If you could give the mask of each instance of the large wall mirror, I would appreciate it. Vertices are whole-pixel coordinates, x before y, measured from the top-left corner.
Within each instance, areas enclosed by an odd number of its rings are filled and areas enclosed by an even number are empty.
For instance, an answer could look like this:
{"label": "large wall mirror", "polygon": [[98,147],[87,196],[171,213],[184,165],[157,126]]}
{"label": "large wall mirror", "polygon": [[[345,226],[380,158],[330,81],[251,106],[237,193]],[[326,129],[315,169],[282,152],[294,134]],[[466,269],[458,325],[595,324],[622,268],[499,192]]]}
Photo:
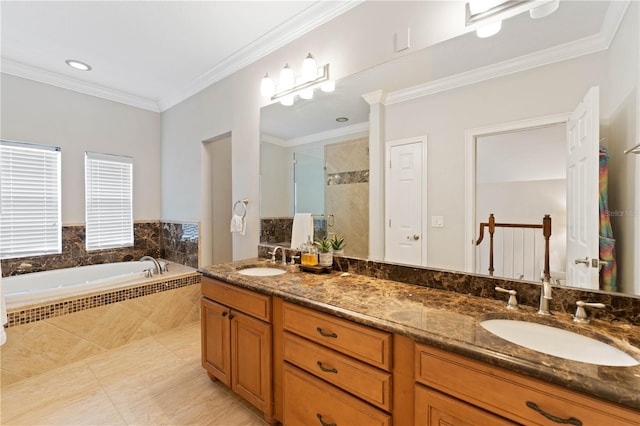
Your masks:
{"label": "large wall mirror", "polygon": [[[473,218],[473,237],[477,237],[477,226],[491,212],[504,222],[540,222],[544,213],[551,214],[554,223],[551,241],[552,269],[557,270],[559,285],[575,286],[566,277],[566,230],[573,225],[566,212],[566,200],[574,195],[566,190],[566,120],[593,86],[599,89],[599,140],[608,153],[608,216],[616,243],[617,281],[612,291],[640,295],[640,155],[624,152],[640,142],[637,128],[640,48],[639,6],[636,2],[563,2],[553,15],[534,21],[527,14],[504,21],[500,34],[481,40],[472,32],[396,59],[337,82],[335,93],[320,93],[312,100],[297,100],[293,107],[274,103],[261,110],[261,243],[286,244],[295,212],[313,213],[318,233],[346,235],[348,256],[365,258],[369,257],[369,191],[385,191],[369,182],[369,107],[361,95],[377,90],[389,92],[383,123],[385,144],[426,135],[427,200],[422,215],[427,243],[426,266],[486,274],[480,254],[469,249],[468,218]],[[470,145],[474,162],[474,199],[464,194],[468,182]],[[512,271],[508,277],[539,281],[535,274],[528,276]],[[529,123],[519,130],[504,123]],[[469,267],[469,251],[477,256]]]}

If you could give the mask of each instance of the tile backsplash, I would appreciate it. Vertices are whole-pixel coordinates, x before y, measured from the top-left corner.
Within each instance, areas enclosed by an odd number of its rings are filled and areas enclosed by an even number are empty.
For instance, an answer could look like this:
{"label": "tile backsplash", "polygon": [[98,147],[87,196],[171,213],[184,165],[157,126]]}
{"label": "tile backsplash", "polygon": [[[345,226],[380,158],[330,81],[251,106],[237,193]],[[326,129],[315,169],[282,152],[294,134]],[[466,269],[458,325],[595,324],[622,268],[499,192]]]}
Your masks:
{"label": "tile backsplash", "polygon": [[85,225],[68,225],[62,227],[62,253],[1,260],[2,276],[9,276],[56,269],[68,268],[86,265],[136,260],[146,255],[163,258],[170,261],[197,268],[198,262],[199,227],[197,223],[175,223],[155,221],[134,222],[134,246],[130,247],[91,251],[86,251],[85,240]]}

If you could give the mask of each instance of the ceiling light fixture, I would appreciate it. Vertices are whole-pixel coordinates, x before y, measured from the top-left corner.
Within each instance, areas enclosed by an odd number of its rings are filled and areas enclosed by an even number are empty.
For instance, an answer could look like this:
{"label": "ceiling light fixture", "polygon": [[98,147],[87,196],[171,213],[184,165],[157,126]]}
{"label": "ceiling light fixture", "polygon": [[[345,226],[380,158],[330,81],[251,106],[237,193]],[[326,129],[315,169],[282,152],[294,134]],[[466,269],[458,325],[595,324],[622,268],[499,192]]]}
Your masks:
{"label": "ceiling light fixture", "polygon": [[346,122],[349,120],[347,117],[346,117],[337,117],[336,120],[336,122],[341,122],[339,123]]}
{"label": "ceiling light fixture", "polygon": [[315,88],[319,86],[322,91],[327,92],[331,92],[335,90],[335,82],[329,80],[329,63],[319,67],[314,57],[309,53],[303,62],[300,76],[296,78],[293,71],[288,64],[281,70],[277,87],[267,73],[263,78],[260,85],[260,89],[262,96],[268,97],[272,100],[280,100],[281,104],[288,106],[293,105],[296,94],[302,99],[312,99]]}
{"label": "ceiling light fixture", "polygon": [[496,34],[500,31],[502,25],[502,21],[517,15],[528,11],[531,17],[535,19],[541,18],[549,15],[557,10],[559,6],[559,0],[470,0],[465,4],[466,18],[465,24],[467,28],[476,30],[478,37],[483,38],[489,37]]}
{"label": "ceiling light fixture", "polygon": [[81,61],[71,59],[67,59],[65,62],[67,65],[77,70],[85,71],[89,71],[93,68],[91,66]]}

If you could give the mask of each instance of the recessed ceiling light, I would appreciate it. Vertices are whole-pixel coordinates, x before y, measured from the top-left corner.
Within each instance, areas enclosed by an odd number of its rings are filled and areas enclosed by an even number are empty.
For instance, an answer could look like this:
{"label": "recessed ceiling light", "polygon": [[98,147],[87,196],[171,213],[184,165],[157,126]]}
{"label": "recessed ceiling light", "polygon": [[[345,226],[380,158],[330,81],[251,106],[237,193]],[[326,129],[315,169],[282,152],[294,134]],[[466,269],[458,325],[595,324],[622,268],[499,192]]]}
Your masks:
{"label": "recessed ceiling light", "polygon": [[349,119],[346,117],[339,117],[335,119],[337,120],[335,121],[340,122],[347,122]]}
{"label": "recessed ceiling light", "polygon": [[83,71],[88,71],[92,69],[93,68],[89,65],[83,62],[76,60],[71,59],[67,59],[65,62],[66,64],[75,69]]}

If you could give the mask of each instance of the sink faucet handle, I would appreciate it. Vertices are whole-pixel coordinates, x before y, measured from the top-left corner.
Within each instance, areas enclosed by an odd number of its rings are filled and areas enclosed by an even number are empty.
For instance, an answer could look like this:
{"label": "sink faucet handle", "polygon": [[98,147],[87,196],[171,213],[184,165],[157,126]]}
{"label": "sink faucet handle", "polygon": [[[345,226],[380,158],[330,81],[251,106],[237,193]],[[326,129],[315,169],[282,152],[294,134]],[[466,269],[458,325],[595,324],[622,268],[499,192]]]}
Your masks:
{"label": "sink faucet handle", "polygon": [[586,307],[598,308],[602,309],[606,307],[606,305],[602,303],[592,303],[581,301],[576,302],[577,307],[576,312],[574,316],[573,321],[579,323],[587,324],[591,321],[588,318],[585,308]]}
{"label": "sink faucet handle", "polygon": [[505,289],[501,287],[497,286],[496,285],[495,290],[499,292],[507,293],[509,294],[509,298],[507,304],[507,308],[510,309],[517,309],[519,308],[516,296],[517,295],[517,291],[512,289]]}
{"label": "sink faucet handle", "polygon": [[289,264],[292,265],[296,265],[295,260],[300,258],[300,256],[292,256],[294,255],[290,256],[290,260],[291,259]]}

